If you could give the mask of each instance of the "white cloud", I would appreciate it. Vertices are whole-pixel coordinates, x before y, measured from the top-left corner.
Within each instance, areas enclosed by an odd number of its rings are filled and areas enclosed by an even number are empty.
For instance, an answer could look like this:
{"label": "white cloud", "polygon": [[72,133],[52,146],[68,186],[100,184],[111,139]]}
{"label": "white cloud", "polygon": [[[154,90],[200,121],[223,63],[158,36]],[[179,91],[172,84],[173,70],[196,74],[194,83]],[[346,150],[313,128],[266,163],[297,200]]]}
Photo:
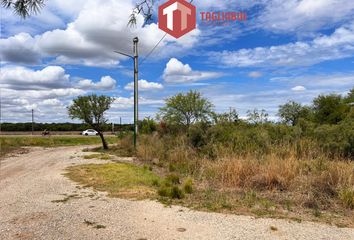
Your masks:
{"label": "white cloud", "polygon": [[98,90],[113,90],[116,86],[116,80],[109,76],[103,76],[99,82],[93,82],[93,81],[88,79],[80,80],[78,84],[78,87],[83,89]]}
{"label": "white cloud", "polygon": [[[122,1],[108,0],[103,4],[98,0],[85,1],[75,20],[67,25],[65,29],[55,29],[33,37],[27,34],[25,40],[19,41],[15,38],[21,38],[21,33],[12,38],[2,39],[0,43],[1,48],[17,44],[17,46],[8,49],[2,56],[5,62],[19,63],[24,62],[30,64],[41,62],[42,58],[49,57],[54,58],[53,63],[58,64],[68,64],[109,67],[119,64],[119,60],[122,60],[127,58],[113,52],[117,50],[131,54],[132,48],[132,39],[137,36],[139,37],[139,51],[141,55],[147,54],[161,38],[164,34],[155,23],[148,24],[142,27],[144,20],[142,16],[138,15],[136,28],[128,28],[127,22],[134,6],[132,1]],[[158,55],[164,56],[193,47],[197,42],[200,31],[196,30],[177,41],[169,37],[165,38],[159,46],[162,53]],[[24,55],[18,53],[18,49],[22,49],[32,53]],[[65,10],[68,6],[62,5]]]}
{"label": "white cloud", "polygon": [[11,62],[22,64],[38,64],[40,61],[40,55],[36,47],[35,40],[27,33],[21,33],[6,39],[0,39],[0,58],[2,63]]}
{"label": "white cloud", "polygon": [[[122,97],[117,97],[113,103],[112,105],[112,109],[128,109],[133,107],[134,103],[134,97],[128,97],[130,98]],[[158,99],[148,99],[150,98],[139,97],[139,105],[150,106],[161,106],[163,103],[164,105],[164,100]]]}
{"label": "white cloud", "polygon": [[31,69],[23,67],[3,67],[0,77],[0,84],[8,88],[15,89],[46,89],[59,88],[63,87],[68,86],[69,82],[69,76],[62,67],[56,66],[49,66],[43,69],[35,71]]}
{"label": "white cloud", "polygon": [[317,31],[322,28],[327,28],[332,27],[336,24],[341,23],[345,20],[353,19],[354,9],[354,1],[336,0],[289,0],[285,1],[281,0],[268,0],[262,2],[265,8],[258,17],[257,20],[261,28],[277,32],[291,32],[302,33],[306,32]]}
{"label": "white cloud", "polygon": [[331,35],[318,37],[310,42],[299,42],[269,47],[259,47],[252,49],[243,49],[236,51],[225,51],[211,54],[212,60],[231,67],[245,67],[254,66],[258,67],[281,66],[310,66],[325,61],[339,59],[353,56],[354,52],[354,22],[339,28]]}
{"label": "white cloud", "polygon": [[350,72],[351,73],[345,73],[329,74],[323,75],[325,74],[318,74],[306,75],[294,77],[284,77],[272,78],[271,80],[272,82],[289,83],[295,85],[293,84],[298,84],[298,86],[310,87],[315,88],[325,88],[332,89],[336,87],[337,88],[351,88],[354,84],[354,73]]}
{"label": "white cloud", "polygon": [[[144,91],[159,90],[163,89],[163,85],[162,84],[153,82],[149,82],[145,80],[140,80],[138,81],[139,91]],[[134,82],[130,82],[125,86],[125,90],[129,90],[130,91],[134,90]]]}
{"label": "white cloud", "polygon": [[258,78],[262,77],[263,74],[261,72],[255,71],[253,71],[249,73],[248,76],[252,78]]}
{"label": "white cloud", "polygon": [[39,104],[46,106],[62,106],[62,103],[57,99],[47,99],[42,102]]}
{"label": "white cloud", "polygon": [[295,92],[301,92],[306,90],[307,89],[303,86],[295,86],[297,87],[293,87],[291,90]]}
{"label": "white cloud", "polygon": [[214,78],[218,78],[222,76],[222,73],[212,72],[195,71],[188,65],[190,64],[184,64],[177,59],[175,58],[171,58],[167,64],[163,74],[163,78],[166,82],[171,83],[187,83]]}

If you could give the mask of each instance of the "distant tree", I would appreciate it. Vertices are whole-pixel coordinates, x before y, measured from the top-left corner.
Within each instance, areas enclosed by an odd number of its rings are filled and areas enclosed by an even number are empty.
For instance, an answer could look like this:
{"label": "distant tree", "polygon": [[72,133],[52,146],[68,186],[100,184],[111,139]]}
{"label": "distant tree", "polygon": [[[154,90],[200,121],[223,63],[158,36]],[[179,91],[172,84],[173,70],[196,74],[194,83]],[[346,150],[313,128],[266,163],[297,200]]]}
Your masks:
{"label": "distant tree", "polygon": [[222,113],[215,113],[214,117],[214,122],[217,123],[235,123],[239,121],[239,116],[236,110],[234,109],[233,109],[228,112]]}
{"label": "distant tree", "polygon": [[139,127],[141,133],[144,134],[148,134],[152,133],[157,130],[157,124],[154,120],[149,117],[145,118],[140,122],[139,123],[140,126]]}
{"label": "distant tree", "polygon": [[213,114],[213,104],[206,99],[202,97],[201,93],[194,91],[190,91],[185,94],[181,93],[174,96],[166,100],[166,106],[161,108],[159,113],[157,117],[166,122],[180,125],[184,125],[188,127],[192,124],[202,121],[207,121],[212,118]]}
{"label": "distant tree", "polygon": [[93,129],[97,131],[102,141],[103,147],[104,149],[108,149],[108,146],[105,140],[102,132],[102,128],[107,121],[104,116],[104,114],[110,107],[114,100],[113,98],[106,96],[98,96],[95,94],[87,96],[80,96],[73,100],[73,104],[68,107],[69,116],[73,119],[77,119],[81,120],[92,127]]}
{"label": "distant tree", "polygon": [[9,9],[13,9],[15,13],[23,18],[29,17],[30,15],[39,13],[41,9],[45,4],[45,0],[1,0],[2,7]]}
{"label": "distant tree", "polygon": [[281,118],[284,123],[289,124],[293,126],[295,126],[300,118],[306,118],[306,117],[308,114],[308,108],[303,106],[299,103],[297,103],[293,101],[290,101],[283,105],[280,105],[279,107],[278,116]]}
{"label": "distant tree", "polygon": [[348,104],[345,103],[344,100],[341,95],[333,94],[329,95],[321,95],[313,100],[314,116],[316,123],[323,124],[336,124],[345,119],[347,111],[348,112],[349,112],[349,108]]}
{"label": "distant tree", "polygon": [[260,124],[268,122],[268,118],[269,114],[263,109],[261,110],[255,109],[251,111],[250,110],[248,111],[247,112],[248,121],[255,124]]}

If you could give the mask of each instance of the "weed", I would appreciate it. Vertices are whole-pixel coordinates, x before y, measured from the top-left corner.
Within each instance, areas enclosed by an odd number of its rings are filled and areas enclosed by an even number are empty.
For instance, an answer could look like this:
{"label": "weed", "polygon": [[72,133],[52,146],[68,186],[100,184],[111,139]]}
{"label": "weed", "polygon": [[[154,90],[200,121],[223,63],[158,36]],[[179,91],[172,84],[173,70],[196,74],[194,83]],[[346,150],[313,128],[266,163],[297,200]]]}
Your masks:
{"label": "weed", "polygon": [[166,176],[165,181],[173,185],[180,184],[180,179],[178,175],[174,174],[169,174],[171,175]]}
{"label": "weed", "polygon": [[98,225],[94,226],[94,228],[99,229],[104,229],[107,227],[105,226],[100,224],[96,224]]}
{"label": "weed", "polygon": [[344,189],[340,191],[340,198],[345,207],[346,207],[350,209],[354,209],[354,190],[350,189]]}
{"label": "weed", "polygon": [[278,231],[278,228],[274,226],[272,226],[269,228],[273,231]]}
{"label": "weed", "polygon": [[93,154],[89,155],[86,155],[85,154],[84,159],[95,159],[106,160],[110,160],[111,158],[111,156],[107,154]]}
{"label": "weed", "polygon": [[161,180],[157,175],[150,171],[148,171],[141,167],[126,163],[110,163],[108,164],[89,164],[69,167],[66,174],[69,178],[88,187],[92,187],[97,190],[106,191],[112,196],[125,196],[129,198],[153,196],[155,191],[155,184]]}
{"label": "weed", "polygon": [[180,199],[184,198],[184,194],[182,190],[177,186],[173,186],[171,189],[171,193],[170,197],[173,199]]}
{"label": "weed", "polygon": [[78,195],[79,194],[74,194],[67,196],[63,199],[55,200],[50,201],[53,203],[66,203],[70,200],[72,199],[79,198]]}
{"label": "weed", "polygon": [[183,189],[185,193],[190,194],[193,192],[193,180],[190,178],[189,178],[186,180],[185,181],[183,185]]}

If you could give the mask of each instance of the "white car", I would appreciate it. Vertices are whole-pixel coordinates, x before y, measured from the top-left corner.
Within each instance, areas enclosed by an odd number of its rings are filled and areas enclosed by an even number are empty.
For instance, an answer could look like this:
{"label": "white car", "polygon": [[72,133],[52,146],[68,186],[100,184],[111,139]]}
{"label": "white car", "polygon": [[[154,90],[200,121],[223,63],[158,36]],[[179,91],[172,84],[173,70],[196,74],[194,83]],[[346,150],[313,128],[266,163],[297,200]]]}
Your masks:
{"label": "white car", "polygon": [[92,129],[89,129],[84,131],[83,130],[82,135],[87,136],[94,136],[98,135],[98,132]]}

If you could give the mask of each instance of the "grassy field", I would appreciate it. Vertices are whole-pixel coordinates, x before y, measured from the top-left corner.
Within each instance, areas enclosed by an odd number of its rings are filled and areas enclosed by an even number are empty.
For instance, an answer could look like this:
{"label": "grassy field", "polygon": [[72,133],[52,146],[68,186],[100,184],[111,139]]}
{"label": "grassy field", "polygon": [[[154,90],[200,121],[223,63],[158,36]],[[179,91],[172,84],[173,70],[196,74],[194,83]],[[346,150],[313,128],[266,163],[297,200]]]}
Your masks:
{"label": "grassy field", "polygon": [[[64,146],[87,145],[94,145],[101,144],[101,139],[96,136],[91,137],[83,136],[52,136],[48,137],[36,136],[0,136],[0,158],[7,154],[23,147],[33,146],[50,147]],[[105,138],[109,144],[115,143],[118,139],[114,136],[106,136]]]}
{"label": "grassy field", "polygon": [[109,164],[91,164],[69,167],[66,175],[71,179],[87,187],[94,187],[96,190],[109,192],[110,196],[117,197],[138,198],[138,199],[157,196],[155,188],[159,185],[160,179],[161,178],[147,168],[136,166],[132,164],[122,163],[111,163]]}

